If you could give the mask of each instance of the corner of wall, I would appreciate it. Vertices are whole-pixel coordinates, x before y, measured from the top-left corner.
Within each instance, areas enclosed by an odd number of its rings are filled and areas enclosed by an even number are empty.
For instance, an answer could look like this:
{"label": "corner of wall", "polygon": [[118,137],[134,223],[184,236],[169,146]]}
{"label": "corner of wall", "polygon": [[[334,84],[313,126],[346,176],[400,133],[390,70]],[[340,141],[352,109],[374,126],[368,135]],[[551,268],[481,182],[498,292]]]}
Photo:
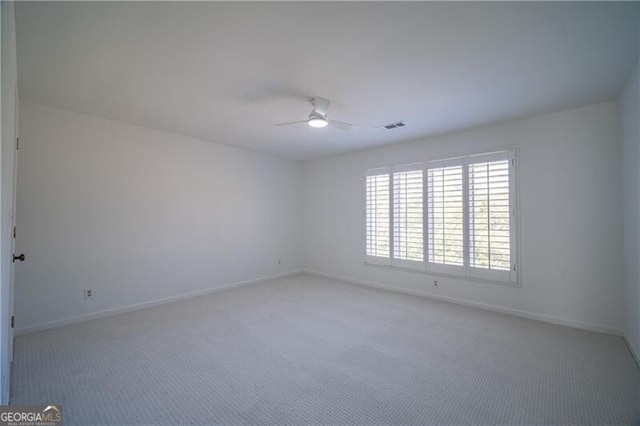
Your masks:
{"label": "corner of wall", "polygon": [[625,332],[623,337],[626,344],[629,350],[637,365],[640,367],[640,351],[634,346],[629,337],[629,335]]}
{"label": "corner of wall", "polygon": [[622,176],[623,198],[622,212],[623,216],[623,265],[624,297],[623,303],[625,339],[637,362],[639,360],[640,338],[640,266],[637,261],[640,251],[640,198],[638,194],[640,190],[640,121],[638,117],[640,113],[640,57],[628,78],[618,98],[619,120],[618,138],[622,148],[623,164]]}

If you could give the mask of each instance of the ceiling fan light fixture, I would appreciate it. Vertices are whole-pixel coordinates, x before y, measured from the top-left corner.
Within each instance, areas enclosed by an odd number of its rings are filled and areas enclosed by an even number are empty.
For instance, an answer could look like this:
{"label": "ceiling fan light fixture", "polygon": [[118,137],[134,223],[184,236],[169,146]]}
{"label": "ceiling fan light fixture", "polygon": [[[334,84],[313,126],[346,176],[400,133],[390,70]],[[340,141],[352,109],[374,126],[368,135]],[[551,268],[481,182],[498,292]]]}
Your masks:
{"label": "ceiling fan light fixture", "polygon": [[306,120],[302,120],[282,123],[275,123],[274,126],[282,126],[297,125],[307,123],[310,127],[317,128],[322,128],[328,126],[344,131],[354,131],[358,127],[355,125],[335,120],[328,121],[327,117],[327,111],[329,104],[329,99],[315,97],[308,99],[313,108]]}
{"label": "ceiling fan light fixture", "polygon": [[316,128],[320,128],[325,127],[328,125],[328,121],[325,119],[321,117],[310,117],[308,121],[309,126]]}

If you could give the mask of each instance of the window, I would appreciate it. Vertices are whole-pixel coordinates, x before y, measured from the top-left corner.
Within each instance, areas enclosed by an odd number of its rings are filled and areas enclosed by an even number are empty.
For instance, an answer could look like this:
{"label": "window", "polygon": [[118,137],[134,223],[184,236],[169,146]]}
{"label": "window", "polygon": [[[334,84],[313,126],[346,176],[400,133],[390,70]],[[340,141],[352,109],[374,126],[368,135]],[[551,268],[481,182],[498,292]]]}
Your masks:
{"label": "window", "polygon": [[469,264],[471,274],[480,277],[505,280],[516,282],[515,269],[515,184],[514,167],[515,161],[510,152],[497,153],[473,156],[468,158],[468,176]]}
{"label": "window", "polygon": [[366,177],[366,254],[370,259],[368,260],[378,263],[389,263],[380,259],[389,259],[390,239],[389,226],[390,212],[389,173],[388,169],[371,170]]}
{"label": "window", "polygon": [[429,263],[444,265],[455,265],[460,266],[464,264],[464,212],[463,189],[463,172],[462,165],[454,165],[430,166],[427,171],[428,179],[428,200],[427,204],[428,218],[428,235]]}
{"label": "window", "polygon": [[470,266],[487,269],[510,270],[510,218],[509,185],[509,160],[499,160],[498,161],[482,162],[469,165],[469,198]]}
{"label": "window", "polygon": [[419,269],[432,273],[442,273],[517,284],[516,251],[515,154],[514,149],[483,154],[427,162],[425,167],[422,163],[418,164],[371,170],[366,174],[366,262]]}
{"label": "window", "polygon": [[423,240],[423,175],[422,164],[419,169],[405,168],[401,170],[394,169],[393,178],[393,264],[412,267],[414,262],[422,263],[424,259]]}
{"label": "window", "polygon": [[368,262],[373,263],[409,267],[420,267],[424,261],[423,238],[423,165],[421,164],[389,168],[374,169],[367,172],[366,179],[366,254]]}

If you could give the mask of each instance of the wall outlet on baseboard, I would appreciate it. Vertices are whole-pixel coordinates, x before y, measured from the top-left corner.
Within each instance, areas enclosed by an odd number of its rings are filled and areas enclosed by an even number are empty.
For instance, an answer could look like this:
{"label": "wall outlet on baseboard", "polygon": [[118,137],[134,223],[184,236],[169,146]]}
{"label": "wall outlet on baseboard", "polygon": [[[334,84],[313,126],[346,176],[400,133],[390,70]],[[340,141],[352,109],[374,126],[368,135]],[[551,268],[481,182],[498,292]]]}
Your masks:
{"label": "wall outlet on baseboard", "polygon": [[84,292],[84,299],[86,300],[90,300],[94,299],[95,293],[95,291],[91,289],[85,289]]}
{"label": "wall outlet on baseboard", "polygon": [[435,287],[439,287],[439,283],[438,280],[433,280],[433,286]]}

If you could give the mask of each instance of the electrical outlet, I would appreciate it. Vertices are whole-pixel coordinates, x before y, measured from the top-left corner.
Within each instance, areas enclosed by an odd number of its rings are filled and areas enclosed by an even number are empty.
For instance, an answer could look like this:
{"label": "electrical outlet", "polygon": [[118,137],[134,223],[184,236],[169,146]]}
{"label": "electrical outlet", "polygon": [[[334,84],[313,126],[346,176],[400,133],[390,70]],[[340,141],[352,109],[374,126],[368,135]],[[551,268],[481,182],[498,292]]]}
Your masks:
{"label": "electrical outlet", "polygon": [[90,289],[85,289],[84,292],[84,299],[87,300],[91,300],[94,298],[95,294],[94,290]]}
{"label": "electrical outlet", "polygon": [[439,287],[439,284],[437,280],[434,280],[433,282],[433,286],[435,287]]}

